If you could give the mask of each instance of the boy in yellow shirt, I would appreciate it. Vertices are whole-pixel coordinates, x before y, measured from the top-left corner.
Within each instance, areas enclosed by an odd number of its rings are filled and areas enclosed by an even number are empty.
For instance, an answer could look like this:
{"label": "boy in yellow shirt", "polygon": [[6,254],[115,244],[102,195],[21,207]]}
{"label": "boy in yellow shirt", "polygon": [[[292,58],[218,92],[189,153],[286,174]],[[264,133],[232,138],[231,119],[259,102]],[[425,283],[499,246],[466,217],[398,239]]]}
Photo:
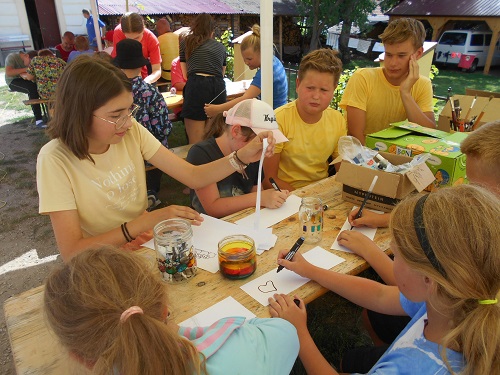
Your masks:
{"label": "boy in yellow shirt", "polygon": [[276,109],[275,114],[281,132],[290,140],[275,146],[274,156],[265,160],[264,165],[265,178],[264,188],[272,188],[268,177],[273,178],[280,188],[291,191],[327,177],[328,173],[328,160],[330,156],[336,157],[338,152],[338,141],[340,137],[346,135],[347,130],[344,119],[340,112],[329,107],[342,70],[342,63],[336,56],[336,51],[328,49],[318,49],[304,56],[300,64],[296,84],[297,99]]}
{"label": "boy in yellow shirt", "polygon": [[345,110],[349,134],[357,138],[365,145],[365,135],[387,128],[389,124],[407,119],[410,121],[426,127],[435,128],[435,123],[432,98],[433,94],[430,80],[426,77],[419,75],[419,69],[417,61],[423,54],[423,43],[425,39],[425,29],[420,21],[408,18],[400,18],[391,22],[380,37],[384,45],[385,55],[383,67],[358,69],[349,80],[339,106]]}

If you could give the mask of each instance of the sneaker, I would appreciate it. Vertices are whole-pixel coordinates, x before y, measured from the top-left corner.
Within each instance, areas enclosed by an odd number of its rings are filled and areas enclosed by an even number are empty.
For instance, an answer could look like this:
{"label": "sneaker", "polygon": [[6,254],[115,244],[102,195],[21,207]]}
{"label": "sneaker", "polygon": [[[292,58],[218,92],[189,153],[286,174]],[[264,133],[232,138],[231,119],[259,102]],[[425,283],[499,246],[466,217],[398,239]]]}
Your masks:
{"label": "sneaker", "polygon": [[158,199],[155,193],[151,192],[148,192],[148,206],[147,211],[149,212],[153,210],[156,207],[161,204],[161,200]]}
{"label": "sneaker", "polygon": [[41,120],[37,120],[36,123],[36,127],[39,129],[45,129],[47,128],[47,124]]}

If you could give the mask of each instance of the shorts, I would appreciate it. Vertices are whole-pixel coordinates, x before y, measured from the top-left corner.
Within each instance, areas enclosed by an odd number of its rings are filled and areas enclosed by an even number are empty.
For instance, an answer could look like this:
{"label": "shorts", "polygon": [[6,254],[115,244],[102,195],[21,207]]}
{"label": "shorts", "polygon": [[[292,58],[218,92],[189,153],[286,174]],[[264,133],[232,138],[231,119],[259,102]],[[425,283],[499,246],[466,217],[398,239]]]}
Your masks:
{"label": "shorts", "polygon": [[383,342],[387,344],[391,344],[397,337],[406,326],[410,322],[411,318],[407,316],[399,316],[387,315],[379,313],[369,310],[367,310],[367,314],[373,329],[376,334]]}
{"label": "shorts", "polygon": [[184,88],[183,93],[184,98],[181,115],[183,118],[195,120],[199,121],[203,121],[207,119],[204,109],[205,104],[221,104],[226,102],[227,97],[225,83],[221,77],[195,75],[197,74],[191,74],[188,79]]}

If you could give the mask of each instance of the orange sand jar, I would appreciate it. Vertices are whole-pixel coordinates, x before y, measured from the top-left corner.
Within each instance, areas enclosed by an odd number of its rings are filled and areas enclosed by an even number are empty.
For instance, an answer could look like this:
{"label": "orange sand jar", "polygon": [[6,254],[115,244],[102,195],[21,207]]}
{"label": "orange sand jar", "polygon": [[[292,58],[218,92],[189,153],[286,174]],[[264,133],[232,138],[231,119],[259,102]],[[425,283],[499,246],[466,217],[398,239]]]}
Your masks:
{"label": "orange sand jar", "polygon": [[255,272],[257,264],[255,245],[253,239],[245,235],[232,235],[224,238],[219,242],[218,247],[219,267],[222,275],[230,279],[242,279],[251,275]]}

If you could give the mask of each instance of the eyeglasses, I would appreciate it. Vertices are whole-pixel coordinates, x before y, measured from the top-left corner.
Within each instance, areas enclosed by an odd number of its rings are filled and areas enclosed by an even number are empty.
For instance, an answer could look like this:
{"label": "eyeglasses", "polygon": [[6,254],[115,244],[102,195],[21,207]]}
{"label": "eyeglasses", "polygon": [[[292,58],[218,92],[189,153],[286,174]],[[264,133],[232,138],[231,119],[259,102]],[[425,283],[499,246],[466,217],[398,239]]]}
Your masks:
{"label": "eyeglasses", "polygon": [[128,109],[129,113],[130,114],[121,117],[119,118],[115,121],[110,120],[94,115],[93,116],[97,118],[107,122],[115,125],[115,129],[118,130],[122,128],[127,122],[131,117],[135,117],[140,107],[138,105],[134,104]]}

